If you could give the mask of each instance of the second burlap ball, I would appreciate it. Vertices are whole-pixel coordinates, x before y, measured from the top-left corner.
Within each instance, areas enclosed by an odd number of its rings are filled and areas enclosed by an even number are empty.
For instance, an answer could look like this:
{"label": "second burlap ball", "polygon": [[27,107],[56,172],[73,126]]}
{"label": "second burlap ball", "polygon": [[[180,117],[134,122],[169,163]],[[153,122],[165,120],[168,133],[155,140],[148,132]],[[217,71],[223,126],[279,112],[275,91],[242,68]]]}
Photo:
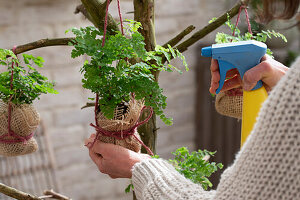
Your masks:
{"label": "second burlap ball", "polygon": [[[40,117],[38,113],[35,108],[31,105],[26,104],[20,105],[16,105],[12,104],[11,117],[11,130],[19,136],[26,137],[33,133],[37,128],[40,122]],[[38,145],[35,139],[32,138],[25,142],[18,142],[9,144],[9,143],[0,142],[0,155],[5,156],[17,156],[32,153],[38,149]],[[8,104],[0,100],[0,137],[8,133]],[[14,140],[15,138],[11,136],[7,136],[3,139]]]}
{"label": "second burlap ball", "polygon": [[222,115],[223,115],[239,119],[242,119],[242,112],[243,96],[241,95],[229,95],[228,93],[224,92],[220,92],[220,93],[216,95],[215,105],[216,111]]}

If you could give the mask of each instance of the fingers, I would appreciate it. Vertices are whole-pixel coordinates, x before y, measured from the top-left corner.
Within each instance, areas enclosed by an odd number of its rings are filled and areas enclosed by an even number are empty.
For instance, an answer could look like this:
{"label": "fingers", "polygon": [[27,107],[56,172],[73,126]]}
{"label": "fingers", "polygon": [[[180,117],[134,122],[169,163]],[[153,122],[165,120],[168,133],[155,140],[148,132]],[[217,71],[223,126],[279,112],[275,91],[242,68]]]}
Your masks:
{"label": "fingers", "polygon": [[96,153],[100,154],[104,157],[108,157],[112,154],[117,151],[119,151],[120,146],[108,143],[105,143],[98,140],[96,140],[92,148],[90,149]]}
{"label": "fingers", "polygon": [[90,148],[90,146],[94,141],[96,137],[96,134],[92,134],[87,140],[86,138],[84,142],[85,146],[88,146],[86,147]]}
{"label": "fingers", "polygon": [[263,80],[265,78],[269,77],[272,72],[272,67],[268,62],[264,61],[252,68],[246,72],[243,78],[243,89],[248,91],[249,90],[253,89],[259,80]]}
{"label": "fingers", "polygon": [[227,70],[226,77],[227,78],[231,78],[235,76],[239,75],[239,73],[237,69],[235,68],[236,69],[232,69],[228,71]]}
{"label": "fingers", "polygon": [[89,155],[90,157],[93,161],[98,167],[99,169],[99,165],[100,167],[102,163],[101,162],[102,156],[101,155],[96,153],[91,150],[89,150]]}
{"label": "fingers", "polygon": [[219,71],[218,61],[215,59],[211,59],[211,67],[210,65],[211,72],[214,72]]}
{"label": "fingers", "polygon": [[109,178],[115,179],[119,177],[112,175],[108,175],[111,177]]}
{"label": "fingers", "polygon": [[225,91],[230,90],[234,88],[240,87],[242,83],[242,81],[239,75],[235,75],[233,78],[229,79],[227,79],[224,83],[223,87],[222,87],[221,91]]}
{"label": "fingers", "polygon": [[[226,91],[242,86],[244,90],[252,90],[260,79],[264,84],[265,88],[269,91],[274,87],[281,78],[285,74],[288,69],[287,67],[273,59],[270,56],[266,55],[261,58],[261,63],[256,66],[245,72],[243,79],[242,81],[240,77],[237,69],[234,69],[227,72],[226,76],[226,80],[221,90],[222,91]],[[211,70],[211,85],[209,91],[214,95],[219,86],[220,76],[219,72],[219,68],[217,60],[212,59],[210,68]]]}
{"label": "fingers", "polygon": [[[225,91],[241,86],[242,81],[239,75],[239,73],[237,69],[231,69],[233,70],[229,70],[226,75],[227,80],[225,81],[221,91]],[[211,68],[210,66],[211,72],[211,85],[209,90],[211,94],[216,94],[216,90],[218,89],[219,85],[220,77],[219,68],[217,60],[213,59],[212,58],[211,64]]]}

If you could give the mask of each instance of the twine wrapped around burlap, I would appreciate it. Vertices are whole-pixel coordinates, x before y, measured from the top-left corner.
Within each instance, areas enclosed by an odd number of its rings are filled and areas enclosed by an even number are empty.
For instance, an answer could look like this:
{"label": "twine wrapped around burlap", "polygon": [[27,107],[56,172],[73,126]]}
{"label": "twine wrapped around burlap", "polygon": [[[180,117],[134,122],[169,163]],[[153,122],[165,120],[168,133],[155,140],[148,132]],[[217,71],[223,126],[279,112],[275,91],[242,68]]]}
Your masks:
{"label": "twine wrapped around burlap", "polygon": [[239,119],[242,119],[242,112],[243,96],[239,94],[240,95],[232,95],[232,93],[224,92],[220,92],[220,93],[216,95],[215,106],[217,112],[223,115]]}
{"label": "twine wrapped around burlap", "polygon": [[[125,130],[128,130],[135,126],[139,119],[144,105],[143,101],[135,100],[136,99],[131,99],[127,106],[118,106],[115,110],[114,118],[112,119],[108,119],[104,116],[102,112],[100,112],[97,116],[98,126],[107,131],[114,132],[121,132]],[[114,137],[109,137],[104,135],[100,133],[98,137],[99,140],[105,143],[110,143],[118,145],[134,151],[138,153],[141,149],[141,143],[132,135],[129,136],[123,139],[118,139]],[[140,137],[137,131],[135,130],[134,134],[140,141]]]}
{"label": "twine wrapped around burlap", "polygon": [[[32,153],[38,149],[38,145],[35,139],[31,137],[33,133],[37,128],[40,121],[40,117],[38,113],[35,108],[31,105],[25,104],[21,105],[17,105],[11,104],[11,129],[16,135],[26,139],[26,141],[21,141],[17,142],[18,138],[11,136],[6,136],[0,139],[10,141],[6,142],[0,141],[0,155],[7,156],[17,156]],[[0,100],[0,137],[8,134],[8,104]]]}

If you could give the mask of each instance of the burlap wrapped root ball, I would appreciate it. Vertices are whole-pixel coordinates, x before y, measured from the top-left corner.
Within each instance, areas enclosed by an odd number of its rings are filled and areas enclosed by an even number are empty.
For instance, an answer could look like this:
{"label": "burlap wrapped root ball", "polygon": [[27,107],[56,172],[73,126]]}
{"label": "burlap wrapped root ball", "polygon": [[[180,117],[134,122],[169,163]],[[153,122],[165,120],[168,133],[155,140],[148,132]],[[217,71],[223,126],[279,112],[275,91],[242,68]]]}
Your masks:
{"label": "burlap wrapped root ball", "polygon": [[[102,112],[100,112],[97,116],[98,125],[104,130],[113,132],[118,131],[127,130],[131,128],[136,124],[140,117],[142,108],[144,107],[144,103],[141,101],[137,101],[139,100],[132,99],[128,104],[128,106],[118,106],[115,110],[114,118],[112,119],[108,119],[104,116]],[[127,137],[128,138],[121,139],[117,139],[113,137],[111,137],[105,136],[100,133],[98,137],[99,140],[105,143],[110,143],[118,145],[124,147],[133,151],[138,152],[141,150],[141,145],[137,139],[132,135]],[[140,139],[140,137],[137,131],[135,131],[134,135]]]}
{"label": "burlap wrapped root ball", "polygon": [[226,92],[220,92],[220,93],[216,95],[215,105],[216,111],[222,115],[223,115],[239,119],[242,119],[242,112],[243,96],[241,95],[230,95]]}
{"label": "burlap wrapped root ball", "polygon": [[[11,117],[11,130],[16,134],[23,137],[29,136],[31,134],[36,130],[40,122],[40,117],[38,113],[35,108],[31,105],[25,104],[20,105],[16,105],[12,104]],[[6,143],[0,142],[0,155],[7,156],[16,156],[28,154],[37,151],[38,147],[36,140],[32,136],[32,138],[25,142],[19,142],[10,144]],[[0,100],[0,137],[8,133],[8,104]],[[16,139],[12,136],[8,136],[3,139]]]}

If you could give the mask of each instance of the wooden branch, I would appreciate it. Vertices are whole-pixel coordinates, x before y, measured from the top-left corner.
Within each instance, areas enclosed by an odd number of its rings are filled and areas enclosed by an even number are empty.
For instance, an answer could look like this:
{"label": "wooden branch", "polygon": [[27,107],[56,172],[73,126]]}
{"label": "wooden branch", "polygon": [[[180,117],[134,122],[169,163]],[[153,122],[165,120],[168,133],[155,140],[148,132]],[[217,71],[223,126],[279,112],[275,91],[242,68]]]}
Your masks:
{"label": "wooden branch", "polygon": [[8,186],[4,184],[0,183],[0,193],[2,193],[8,196],[18,200],[43,200],[37,197],[24,192],[18,190],[14,188]]}
{"label": "wooden branch", "polygon": [[[145,47],[147,51],[152,51],[155,49],[156,43],[154,23],[155,21],[155,0],[134,0],[134,20],[139,21],[142,25],[143,28],[139,30],[145,39]],[[147,145],[152,151],[155,155],[156,149],[156,145],[155,147],[157,135],[156,120],[156,115],[154,112],[150,120],[144,125],[138,128],[138,130],[145,145]],[[148,112],[143,112],[141,120],[144,120],[149,114]],[[159,73],[157,72],[153,72],[156,81],[158,81],[158,77]],[[142,153],[146,153],[145,149],[142,149]]]}
{"label": "wooden branch", "polygon": [[176,47],[180,52],[184,52],[185,51],[192,45],[196,42],[204,37],[222,25],[227,21],[227,13],[231,19],[233,17],[239,12],[240,5],[248,5],[248,1],[250,0],[243,0],[239,2],[232,8],[219,17],[213,22],[209,24],[200,30],[198,31],[189,38],[180,44]]}
{"label": "wooden branch", "polygon": [[140,22],[142,25],[142,29],[138,30],[143,36],[145,39],[145,48],[147,51],[151,51],[155,49],[156,43],[154,23],[155,23],[154,5],[155,1],[153,0],[134,0],[134,20]]}
{"label": "wooden branch", "polygon": [[[106,1],[100,0],[82,0],[83,4],[76,7],[75,13],[79,13],[80,12],[92,22],[98,29],[103,30],[106,7]],[[16,47],[16,54],[24,53],[24,52],[39,48],[50,46],[55,46],[68,45],[75,38],[58,38],[50,39],[46,38],[48,39],[41,39],[37,41],[22,45]],[[119,30],[117,23],[115,21],[109,13],[108,18],[108,23],[107,30],[110,34],[114,34],[115,32]]]}
{"label": "wooden branch", "polygon": [[164,49],[165,47],[166,49],[168,44],[173,47],[174,46],[180,42],[185,36],[192,32],[195,28],[195,26],[191,25],[189,26],[176,36],[163,45]]}
{"label": "wooden branch", "polygon": [[46,190],[45,192],[44,190],[44,195],[51,196],[50,198],[61,200],[72,200],[72,199],[56,192],[52,190]]}
{"label": "wooden branch", "polygon": [[[103,30],[104,24],[105,15],[106,11],[106,5],[107,1],[101,0],[81,0],[82,3],[89,14],[90,16],[90,20],[99,30]],[[116,22],[110,14],[108,14],[107,31],[111,34],[115,34],[117,30],[118,32],[119,30],[119,28]]]}
{"label": "wooden branch", "polygon": [[72,43],[74,38],[58,38],[50,39],[46,38],[48,39],[41,39],[37,41],[22,45],[16,47],[15,52],[16,50],[16,54],[24,53],[24,52],[39,48],[50,46],[56,46],[67,45],[71,42]]}

